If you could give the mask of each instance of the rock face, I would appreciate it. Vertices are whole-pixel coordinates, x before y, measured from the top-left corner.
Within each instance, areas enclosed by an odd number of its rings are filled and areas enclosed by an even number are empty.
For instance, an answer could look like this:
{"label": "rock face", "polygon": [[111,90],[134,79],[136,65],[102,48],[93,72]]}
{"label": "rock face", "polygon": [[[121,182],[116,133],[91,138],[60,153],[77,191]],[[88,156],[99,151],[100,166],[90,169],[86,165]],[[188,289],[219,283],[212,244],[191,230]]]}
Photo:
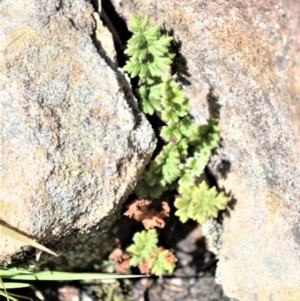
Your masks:
{"label": "rock face", "polygon": [[124,0],[121,7],[116,5],[116,9],[123,17],[128,18],[129,12],[142,15],[149,14],[151,22],[162,22],[167,31],[173,31],[177,45],[181,44],[181,49],[177,61],[179,67],[176,71],[184,84],[190,81],[191,85],[183,85],[191,102],[191,112],[199,122],[203,122],[207,117],[209,112],[220,117],[221,134],[223,141],[214,165],[219,186],[231,194],[235,202],[224,220],[223,241],[219,256],[220,275],[225,294],[241,301],[283,301],[300,300],[300,127],[300,33],[299,28],[300,6],[298,1],[237,1],[172,1]]}
{"label": "rock face", "polygon": [[[1,220],[43,243],[49,242],[53,245],[61,241],[63,237],[76,233],[83,233],[85,239],[88,231],[105,230],[105,221],[115,218],[122,202],[132,189],[152,154],[155,144],[154,134],[146,119],[139,113],[131,89],[122,72],[115,67],[114,71],[99,54],[92,38],[95,28],[94,10],[90,4],[83,0],[75,1],[0,1],[0,87],[1,103],[0,196]],[[19,252],[24,245],[0,234],[1,243],[0,258],[1,263],[10,262],[12,256]],[[66,251],[76,249],[79,241],[74,240],[64,244]],[[91,252],[97,255],[97,249],[93,248]]]}

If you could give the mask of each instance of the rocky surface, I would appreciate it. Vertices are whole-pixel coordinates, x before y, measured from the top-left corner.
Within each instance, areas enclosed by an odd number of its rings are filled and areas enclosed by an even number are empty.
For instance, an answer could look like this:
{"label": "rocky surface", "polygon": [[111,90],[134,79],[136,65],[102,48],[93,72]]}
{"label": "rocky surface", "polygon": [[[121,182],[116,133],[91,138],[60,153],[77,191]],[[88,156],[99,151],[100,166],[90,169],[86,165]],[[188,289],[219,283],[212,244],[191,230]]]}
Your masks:
{"label": "rocky surface", "polygon": [[[132,189],[150,158],[155,145],[154,135],[150,125],[138,110],[128,82],[121,71],[112,66],[112,57],[109,65],[105,62],[114,55],[110,49],[107,53],[104,46],[109,44],[109,36],[101,36],[105,31],[99,27],[99,22],[93,14],[94,10],[90,3],[83,0],[75,1],[0,1],[0,78],[1,112],[0,127],[1,131],[0,196],[1,220],[16,229],[44,243],[55,245],[54,250],[59,252],[62,245],[66,256],[69,251],[84,255],[85,261],[89,260],[88,252],[97,258],[101,243],[100,233],[106,229],[105,225],[115,218],[124,199]],[[25,245],[1,234],[0,262],[8,264]],[[94,235],[92,247],[87,245],[88,232]],[[84,240],[86,253],[82,254],[82,244]],[[96,22],[98,22],[98,30],[95,34]],[[96,36],[100,42],[92,39]]]}
{"label": "rocky surface", "polygon": [[219,255],[220,275],[225,294],[241,301],[267,300],[282,301],[300,300],[300,272],[299,267],[300,245],[300,116],[300,35],[299,28],[300,6],[296,1],[221,1],[199,1],[195,0],[183,1],[122,0],[113,2],[116,10],[126,20],[130,13],[149,15],[151,22],[161,22],[167,32],[173,32],[178,50],[176,70],[191,101],[191,111],[198,122],[204,122],[209,114],[219,117],[223,143],[211,165],[211,170],[217,178],[220,188],[224,188],[232,197],[232,205],[224,220],[223,242]]}

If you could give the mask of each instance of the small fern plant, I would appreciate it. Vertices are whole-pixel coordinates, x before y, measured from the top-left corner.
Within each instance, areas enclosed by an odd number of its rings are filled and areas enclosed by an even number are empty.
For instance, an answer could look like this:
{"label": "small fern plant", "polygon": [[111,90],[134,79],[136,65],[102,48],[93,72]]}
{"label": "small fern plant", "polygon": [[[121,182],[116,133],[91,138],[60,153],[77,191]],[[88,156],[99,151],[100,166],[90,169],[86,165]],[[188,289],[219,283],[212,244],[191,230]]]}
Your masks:
{"label": "small fern plant", "polygon": [[138,266],[142,273],[149,274],[153,274],[160,277],[167,272],[172,273],[175,267],[175,264],[177,260],[173,254],[169,250],[165,250],[157,247],[158,241],[158,237],[155,228],[147,231],[144,230],[140,232],[135,233],[133,239],[134,243],[127,248],[127,252],[131,255],[130,264],[132,266]]}
{"label": "small fern plant", "polygon": [[[176,214],[183,223],[192,218],[202,224],[208,217],[217,217],[218,211],[225,208],[229,198],[222,193],[218,194],[215,187],[211,188],[204,182],[200,181],[212,150],[219,145],[219,132],[218,121],[211,117],[205,125],[195,124],[188,114],[188,100],[176,80],[176,75],[170,76],[170,66],[175,55],[169,52],[169,47],[173,38],[160,33],[160,24],[148,26],[149,18],[131,15],[129,29],[134,34],[129,41],[125,53],[130,57],[123,70],[128,72],[132,78],[138,75],[140,79],[139,86],[136,91],[138,96],[140,109],[146,114],[152,115],[155,113],[164,123],[159,134],[165,143],[160,152],[150,163],[143,174],[135,189],[135,193],[139,199],[158,199],[165,191],[177,190],[180,195],[175,200]],[[132,245],[128,251],[134,255],[131,261],[132,266],[141,262],[143,256],[141,252],[137,255],[134,251],[139,247]]]}
{"label": "small fern plant", "polygon": [[130,57],[123,69],[123,70],[128,72],[132,78],[139,76],[140,78],[140,85],[137,91],[139,98],[139,103],[143,113],[153,115],[154,111],[159,111],[161,108],[160,98],[161,94],[161,78],[170,67],[174,54],[169,53],[168,46],[169,48],[172,38],[160,34],[160,25],[148,26],[149,19],[147,16],[143,19],[138,16],[131,15],[131,20],[128,28],[133,34],[132,38],[128,41],[125,53]]}

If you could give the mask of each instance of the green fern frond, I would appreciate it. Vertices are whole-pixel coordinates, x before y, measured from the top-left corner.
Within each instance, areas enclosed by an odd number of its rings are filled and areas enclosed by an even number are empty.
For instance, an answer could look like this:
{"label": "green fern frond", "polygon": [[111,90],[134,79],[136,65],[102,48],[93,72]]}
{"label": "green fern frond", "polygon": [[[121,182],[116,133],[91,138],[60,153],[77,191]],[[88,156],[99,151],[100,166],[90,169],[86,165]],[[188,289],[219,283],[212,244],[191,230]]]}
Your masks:
{"label": "green fern frond", "polygon": [[138,266],[142,261],[150,259],[151,255],[151,253],[155,252],[157,248],[158,238],[157,233],[155,229],[152,229],[148,231],[144,230],[140,232],[136,232],[133,238],[134,244],[130,245],[126,250],[131,256],[130,263],[131,266]]}
{"label": "green fern frond", "polygon": [[208,163],[209,157],[206,153],[200,153],[196,152],[193,157],[191,157],[187,159],[185,164],[182,164],[182,175],[178,182],[180,186],[181,185],[187,186],[191,186],[195,185],[195,178],[200,176],[204,171],[205,167]]}
{"label": "green fern frond", "polygon": [[159,277],[162,277],[167,271],[170,275],[174,270],[175,268],[175,264],[177,260],[175,257],[170,261],[167,259],[170,252],[168,250],[164,250],[161,252],[157,252],[156,257],[152,258],[150,261],[149,266],[153,274]]}
{"label": "green fern frond", "polygon": [[170,184],[176,180],[181,174],[180,163],[180,154],[177,147],[174,143],[170,142],[169,144],[165,145],[159,154],[150,164],[146,171],[144,172],[142,180],[138,183],[135,189],[135,193],[140,197],[148,197],[157,198],[168,188],[168,184]]}
{"label": "green fern frond", "polygon": [[155,159],[155,161],[162,169],[163,180],[162,184],[171,184],[174,180],[180,176],[180,155],[178,150],[176,144],[175,144],[171,142],[170,143],[164,146],[162,150],[159,154]]}
{"label": "green fern frond", "polygon": [[162,98],[161,100],[163,108],[161,116],[162,120],[167,123],[167,125],[178,123],[181,117],[187,116],[188,105],[188,101],[184,93],[180,88],[178,83],[176,81],[176,76],[169,76],[164,78],[162,85]]}
{"label": "green fern frond", "polygon": [[182,136],[181,132],[178,126],[178,124],[169,124],[171,125],[163,126],[161,130],[160,135],[165,141],[169,142],[173,140],[174,138],[177,140],[179,140]]}
{"label": "green fern frond", "polygon": [[175,267],[175,264],[177,260],[175,256],[168,250],[164,250],[157,247],[158,239],[157,233],[155,229],[145,230],[135,233],[133,238],[134,244],[130,245],[126,250],[131,256],[130,263],[131,266],[138,266],[143,263],[148,262],[148,266],[151,270],[151,274],[161,277],[166,271],[172,273]]}
{"label": "green fern frond", "polygon": [[184,134],[187,138],[189,142],[189,144],[194,146],[195,147],[195,151],[203,152],[209,154],[211,153],[212,149],[218,146],[219,140],[219,129],[218,122],[215,118],[212,118],[208,119],[208,124],[206,125],[191,124],[190,127],[185,129],[185,134]]}
{"label": "green fern frond", "polygon": [[180,220],[184,223],[190,218],[198,222],[199,223],[203,223],[207,218],[212,217],[217,217],[218,213],[218,210],[224,210],[229,199],[223,192],[219,193],[217,192],[215,187],[211,188],[203,181],[199,184],[189,187],[191,186],[180,185],[178,190],[181,196],[176,198],[174,205],[178,209],[175,213],[176,216],[179,216]]}
{"label": "green fern frond", "polygon": [[[217,193],[216,188],[209,188],[205,182],[199,183],[197,182],[209,160],[209,156],[213,148],[217,147],[219,142],[219,132],[218,121],[213,118],[209,119],[207,125],[194,124],[188,114],[188,101],[185,95],[176,79],[176,75],[170,76],[165,74],[170,68],[174,54],[169,53],[169,47],[173,37],[160,34],[160,25],[148,26],[148,18],[132,16],[129,27],[134,36],[129,40],[126,52],[131,58],[123,69],[130,73],[132,77],[140,75],[140,86],[137,91],[139,98],[141,110],[145,113],[152,115],[156,112],[165,124],[162,128],[160,135],[166,143],[159,155],[152,161],[144,173],[142,179],[134,190],[139,197],[158,197],[167,189],[177,189],[181,195],[175,199],[176,214],[184,222],[191,218],[201,223],[211,216],[216,217],[219,210],[224,209],[229,199],[222,193]],[[157,257],[153,262],[153,268],[157,268],[157,274],[161,273],[163,269],[163,264]]]}
{"label": "green fern frond", "polygon": [[151,186],[149,184],[145,179],[141,179],[143,180],[139,181],[135,188],[134,192],[140,199],[144,198],[148,198],[155,199],[160,197],[164,191],[168,190],[168,186],[164,186],[159,183],[161,181],[160,180]]}
{"label": "green fern frond", "polygon": [[159,23],[148,28],[148,22],[149,18],[147,16],[143,19],[133,15],[130,16],[130,23],[128,27],[133,34],[132,38],[128,41],[125,53],[131,57],[123,68],[123,70],[128,72],[132,78],[138,75],[139,77],[144,78],[149,76],[156,77],[162,77],[168,69],[169,71],[174,55],[169,53],[168,48],[173,38],[165,35],[161,35],[160,30],[161,27]]}

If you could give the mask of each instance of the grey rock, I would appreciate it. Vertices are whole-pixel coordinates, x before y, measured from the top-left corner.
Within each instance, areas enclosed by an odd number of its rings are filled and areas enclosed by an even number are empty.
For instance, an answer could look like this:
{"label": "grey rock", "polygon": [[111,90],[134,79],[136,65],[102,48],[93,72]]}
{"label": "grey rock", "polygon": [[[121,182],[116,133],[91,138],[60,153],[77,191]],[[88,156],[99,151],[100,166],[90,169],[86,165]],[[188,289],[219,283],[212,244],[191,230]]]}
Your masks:
{"label": "grey rock", "polygon": [[[103,236],[103,232],[120,211],[121,203],[132,190],[150,157],[155,146],[155,139],[151,127],[138,109],[128,81],[122,72],[112,65],[108,66],[104,58],[99,54],[92,38],[96,27],[91,4],[84,0],[72,1],[0,1],[0,85],[1,107],[0,135],[1,139],[0,197],[1,219],[10,226],[44,243],[49,243],[56,246],[54,250],[72,251],[74,256],[79,256],[83,249],[88,237],[93,237],[93,246],[88,251],[96,258]],[[12,257],[16,259],[24,244],[0,234],[1,243],[0,262],[10,262]]]}

